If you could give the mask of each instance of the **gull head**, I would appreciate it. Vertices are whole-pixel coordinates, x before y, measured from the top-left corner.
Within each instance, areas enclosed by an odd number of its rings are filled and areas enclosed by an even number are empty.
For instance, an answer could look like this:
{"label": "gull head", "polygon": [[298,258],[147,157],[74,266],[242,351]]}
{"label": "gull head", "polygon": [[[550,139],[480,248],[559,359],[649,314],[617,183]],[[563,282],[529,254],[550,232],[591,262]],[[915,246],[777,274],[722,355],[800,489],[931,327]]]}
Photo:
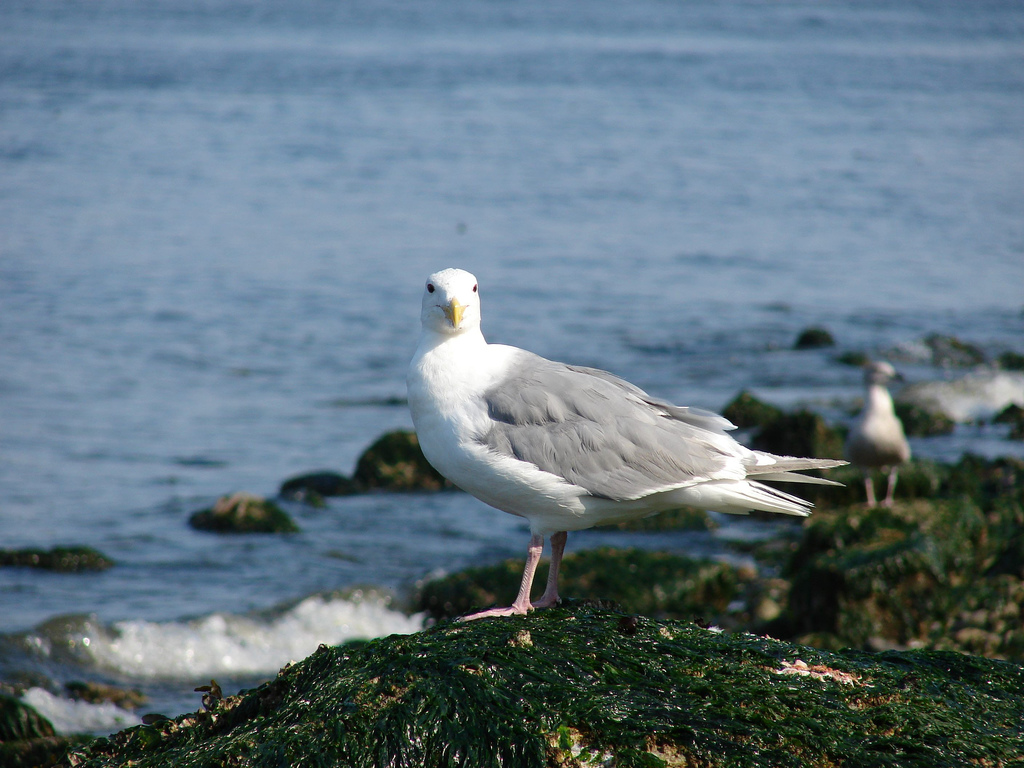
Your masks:
{"label": "gull head", "polygon": [[421,316],[423,329],[445,334],[457,334],[465,331],[479,328],[481,319],[478,283],[475,276],[463,270],[449,268],[430,275],[424,287]]}
{"label": "gull head", "polygon": [[864,380],[866,385],[879,385],[884,386],[894,379],[899,380],[903,378],[896,371],[890,363],[879,361],[871,362],[864,366]]}

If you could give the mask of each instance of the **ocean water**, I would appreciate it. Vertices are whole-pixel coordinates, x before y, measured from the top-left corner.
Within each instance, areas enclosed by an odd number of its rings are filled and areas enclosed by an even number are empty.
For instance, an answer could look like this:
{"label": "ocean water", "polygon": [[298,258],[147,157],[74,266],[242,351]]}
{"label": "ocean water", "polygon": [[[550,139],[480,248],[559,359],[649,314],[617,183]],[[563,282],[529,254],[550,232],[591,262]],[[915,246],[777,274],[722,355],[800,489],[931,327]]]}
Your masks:
{"label": "ocean water", "polygon": [[[994,356],[1024,349],[1024,11],[1018,2],[444,2],[73,2],[8,0],[0,5],[0,547],[93,546],[118,563],[105,573],[68,575],[0,569],[0,680],[30,688],[25,696],[64,729],[105,733],[137,721],[138,714],[70,702],[62,684],[88,678],[139,688],[151,697],[145,710],[176,714],[200,706],[194,687],[216,678],[227,691],[265,679],[322,643],[418,629],[423,620],[403,611],[403,596],[428,574],[523,554],[527,534],[521,523],[460,494],[373,495],[333,500],[325,510],[287,506],[304,531],[291,537],[216,537],[187,527],[189,513],[234,490],[272,496],[285,478],[322,467],[350,473],[360,452],[384,431],[412,425],[404,401],[404,371],[417,340],[419,297],[426,274],[449,265],[471,269],[480,277],[487,336],[559,359],[606,368],[674,402],[719,410],[743,387],[783,406],[810,405],[838,421],[848,417],[860,392],[860,372],[834,361],[839,352],[861,350],[894,358],[911,383],[932,385],[965,420],[981,418],[1024,394],[1021,378],[991,370],[960,372],[933,365],[921,340],[931,333],[954,334]],[[1000,431],[964,423],[952,437],[914,441],[916,454],[952,460],[966,450],[1023,455]],[[612,541],[720,556],[720,541],[709,534],[627,535],[590,532],[570,537],[570,549]],[[838,340],[835,349],[794,353],[791,343],[809,325],[827,326]]]}

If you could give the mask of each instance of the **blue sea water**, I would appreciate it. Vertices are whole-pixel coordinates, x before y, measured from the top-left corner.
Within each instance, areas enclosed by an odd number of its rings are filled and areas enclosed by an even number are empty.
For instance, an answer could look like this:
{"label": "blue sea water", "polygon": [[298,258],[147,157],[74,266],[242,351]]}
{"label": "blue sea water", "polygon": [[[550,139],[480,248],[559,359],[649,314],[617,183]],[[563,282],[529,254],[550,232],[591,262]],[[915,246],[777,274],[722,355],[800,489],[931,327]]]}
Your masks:
{"label": "blue sea water", "polygon": [[[120,724],[52,697],[66,680],[95,677],[141,687],[169,714],[199,705],[192,688],[208,679],[256,679],[321,642],[416,628],[399,607],[401,595],[429,573],[521,554],[527,537],[520,523],[459,494],[366,496],[334,500],[326,510],[289,506],[304,532],[292,537],[219,538],[187,527],[189,513],[235,490],[272,496],[284,478],[321,467],[350,472],[359,453],[382,432],[412,425],[403,400],[405,368],[416,343],[421,282],[433,269],[461,265],[480,277],[487,336],[560,359],[609,369],[674,402],[720,410],[742,387],[781,405],[810,404],[840,421],[859,397],[859,372],[834,360],[840,351],[865,351],[898,359],[911,381],[942,381],[960,374],[931,365],[920,343],[930,333],[955,334],[990,354],[1024,350],[1024,7],[1016,2],[414,2],[90,2],[9,0],[0,5],[0,547],[90,545],[118,561],[115,569],[91,576],[0,569],[0,680],[33,686],[35,702],[66,727],[106,731]],[[967,449],[1021,454],[1021,446],[966,425],[951,439],[915,442],[917,454],[953,458]],[[812,324],[832,330],[837,349],[792,352],[798,331]],[[715,551],[710,537],[677,536],[643,543],[699,553]],[[611,534],[570,536],[570,547],[592,545]],[[399,603],[375,598],[377,588],[393,591]]]}

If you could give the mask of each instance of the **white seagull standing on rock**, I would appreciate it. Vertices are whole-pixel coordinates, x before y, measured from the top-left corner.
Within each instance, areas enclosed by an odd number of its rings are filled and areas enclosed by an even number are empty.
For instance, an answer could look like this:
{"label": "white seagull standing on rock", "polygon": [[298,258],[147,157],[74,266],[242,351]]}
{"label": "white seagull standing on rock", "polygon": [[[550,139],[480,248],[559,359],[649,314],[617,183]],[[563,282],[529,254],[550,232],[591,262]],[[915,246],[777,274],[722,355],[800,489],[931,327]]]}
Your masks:
{"label": "white seagull standing on rock", "polygon": [[866,388],[866,395],[864,408],[850,430],[845,446],[845,454],[852,463],[864,468],[867,505],[871,507],[877,506],[871,471],[876,468],[888,471],[887,494],[882,504],[892,507],[899,465],[910,459],[911,452],[901,421],[895,414],[893,401],[886,387],[889,381],[899,377],[892,365],[885,362],[872,362],[865,366],[864,380]]}
{"label": "white seagull standing on rock", "polygon": [[[488,504],[529,521],[531,537],[519,595],[510,607],[487,610],[465,618],[522,614],[558,603],[558,572],[568,532],[643,517],[681,505],[742,515],[752,510],[807,516],[811,503],[758,482],[762,480],[836,484],[795,472],[843,465],[844,461],[776,456],[744,447],[725,432],[735,427],[719,414],[665,403],[606,371],[557,363],[516,347],[487,343],[481,331],[481,306],[477,279],[465,270],[445,269],[428,277],[422,301],[422,336],[408,371],[409,404],[419,443],[427,460],[451,482]],[[551,561],[546,589],[540,599],[531,603],[531,587],[546,536],[551,538]]]}

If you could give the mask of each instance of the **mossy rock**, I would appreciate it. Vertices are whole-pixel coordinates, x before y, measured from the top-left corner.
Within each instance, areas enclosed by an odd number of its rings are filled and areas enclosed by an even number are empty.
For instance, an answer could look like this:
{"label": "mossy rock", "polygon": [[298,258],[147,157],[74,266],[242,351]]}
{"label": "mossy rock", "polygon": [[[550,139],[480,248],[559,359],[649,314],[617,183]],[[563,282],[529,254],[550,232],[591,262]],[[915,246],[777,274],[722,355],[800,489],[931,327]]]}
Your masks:
{"label": "mossy rock", "polygon": [[58,547],[48,550],[32,549],[0,550],[0,566],[29,567],[62,572],[101,571],[113,566],[114,562],[94,549],[87,547]]}
{"label": "mossy rock", "polygon": [[932,334],[924,339],[924,344],[930,349],[932,364],[947,368],[968,368],[984,364],[987,360],[984,352],[978,347],[955,337],[939,334]]}
{"label": "mossy rock", "polygon": [[1003,370],[1024,371],[1024,355],[1011,351],[1007,351],[1000,354],[997,359],[998,364]]}
{"label": "mossy rock", "polygon": [[384,434],[358,458],[353,480],[361,490],[383,489],[403,491],[424,490],[440,490],[454,487],[428,463],[423,454],[414,432],[399,430]]}
{"label": "mossy rock", "polygon": [[294,533],[299,531],[298,527],[280,507],[271,501],[245,493],[239,493],[220,498],[212,508],[194,513],[189,520],[190,525],[196,529],[220,533]]}
{"label": "mossy rock", "polygon": [[1010,431],[1009,436],[1011,439],[1024,440],[1024,408],[1014,403],[1011,403],[994,417],[993,421],[996,423],[1003,423],[1010,424]]}
{"label": "mossy rock", "polygon": [[822,416],[806,410],[801,410],[791,413],[786,413],[763,426],[753,437],[752,444],[754,448],[779,455],[839,459],[843,458],[843,435],[841,431],[828,426]]}
{"label": "mossy rock", "polygon": [[1019,661],[1024,660],[1024,629],[1020,620],[1020,602],[1014,602],[1024,591],[1019,573],[1021,541],[1018,537],[1024,517],[1019,505],[1005,504],[984,510],[967,497],[937,501],[898,502],[893,508],[848,508],[817,514],[806,523],[804,536],[786,568],[792,583],[787,614],[769,629],[772,633],[809,642],[869,648],[918,645],[985,653]]}
{"label": "mossy rock", "polygon": [[16,698],[0,693],[0,742],[19,741],[38,738],[55,736],[55,732],[51,723],[33,708]]}
{"label": "mossy rock", "polygon": [[735,425],[742,429],[756,427],[762,427],[776,420],[784,415],[783,411],[775,406],[766,403],[760,400],[747,390],[743,390],[722,410],[722,415]]}
{"label": "mossy rock", "polygon": [[951,434],[955,428],[955,422],[944,413],[927,409],[915,403],[899,402],[895,404],[895,411],[903,426],[905,434],[909,437],[927,437]]}
{"label": "mossy rock", "polygon": [[[755,574],[748,569],[740,569],[724,563],[692,559],[663,552],[604,547],[568,555],[564,558],[560,574],[560,593],[571,598],[609,600],[626,611],[662,618],[700,618],[715,621],[739,597],[744,586],[754,579]],[[516,597],[524,564],[522,558],[509,560],[494,566],[468,569],[427,583],[419,588],[413,610],[427,612],[436,618],[459,616],[474,610],[499,605],[510,605]],[[545,565],[538,570],[534,585],[543,584],[547,570]]]}
{"label": "mossy rock", "polygon": [[850,765],[864,768],[1015,764],[1024,750],[1024,668],[1013,664],[944,652],[831,653],[746,634],[729,635],[679,621],[662,622],[630,614],[584,607],[551,609],[528,616],[463,623],[445,622],[420,633],[320,649],[259,688],[214,702],[212,709],[126,730],[75,750],[67,762],[80,768],[270,766],[453,766],[534,768],[583,765],[740,767]]}
{"label": "mossy rock", "polygon": [[282,484],[279,490],[279,496],[286,499],[305,502],[317,506],[321,505],[325,497],[344,496],[359,493],[359,487],[352,479],[333,471],[325,470],[303,474],[287,479]]}
{"label": "mossy rock", "polygon": [[827,329],[820,327],[809,327],[801,332],[798,336],[794,344],[794,349],[798,350],[817,349],[835,346],[835,340],[833,336]]}
{"label": "mossy rock", "polygon": [[95,704],[112,703],[123,709],[133,710],[143,705],[147,701],[147,697],[140,691],[135,689],[127,689],[95,682],[72,681],[65,684],[65,689],[71,699]]}
{"label": "mossy rock", "polygon": [[948,474],[940,493],[946,497],[969,497],[986,508],[1000,500],[1024,504],[1024,460],[1012,457],[1003,457],[993,460],[988,460],[968,453],[958,462],[949,468]]}

